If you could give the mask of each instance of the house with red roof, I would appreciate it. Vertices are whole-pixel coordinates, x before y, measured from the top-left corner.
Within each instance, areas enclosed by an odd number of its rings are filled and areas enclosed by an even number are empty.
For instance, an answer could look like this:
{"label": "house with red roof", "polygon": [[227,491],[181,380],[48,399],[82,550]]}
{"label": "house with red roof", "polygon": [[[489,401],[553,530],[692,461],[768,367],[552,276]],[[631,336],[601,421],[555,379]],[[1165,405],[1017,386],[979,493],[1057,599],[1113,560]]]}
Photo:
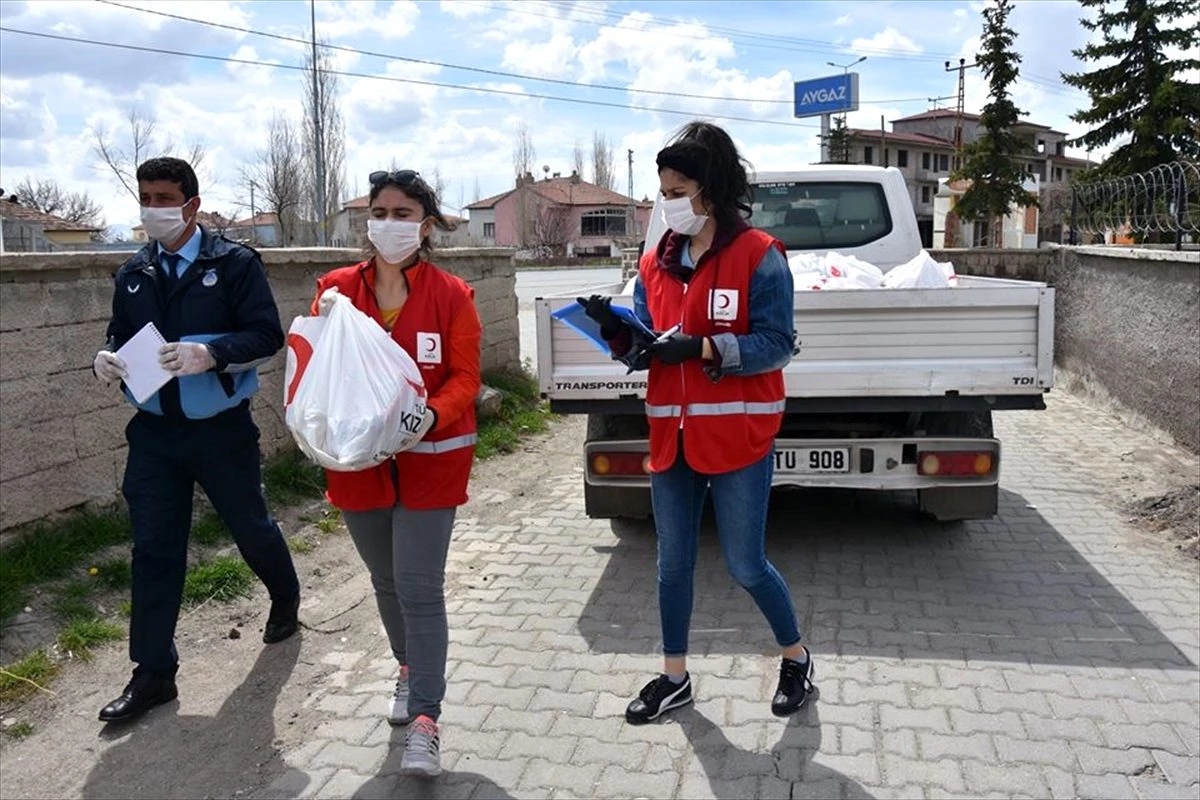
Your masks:
{"label": "house with red roof", "polygon": [[621,248],[636,243],[646,231],[652,206],[649,200],[636,201],[625,195],[585,181],[574,173],[568,176],[554,175],[538,180],[528,173],[516,179],[514,189],[477,201],[465,207],[469,214],[468,236],[476,244],[512,247],[549,256],[590,257],[619,257]]}

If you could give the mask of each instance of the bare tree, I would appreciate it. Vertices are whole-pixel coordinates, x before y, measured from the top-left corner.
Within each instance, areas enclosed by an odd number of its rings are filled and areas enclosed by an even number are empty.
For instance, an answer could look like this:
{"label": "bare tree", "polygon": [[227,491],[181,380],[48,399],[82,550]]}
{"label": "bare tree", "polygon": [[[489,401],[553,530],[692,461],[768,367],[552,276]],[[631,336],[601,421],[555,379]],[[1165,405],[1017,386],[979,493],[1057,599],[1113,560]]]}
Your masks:
{"label": "bare tree", "polygon": [[429,185],[434,191],[439,205],[443,203],[446,189],[446,182],[440,171],[440,167],[434,167],[429,176]]}
{"label": "bare tree", "polygon": [[242,183],[249,188],[253,186],[261,200],[257,210],[277,214],[281,241],[277,244],[284,246],[296,244],[299,216],[309,194],[304,187],[304,156],[300,137],[293,122],[278,111],[270,122],[266,149],[260,152],[254,161],[243,166],[241,176]]}
{"label": "bare tree", "polygon": [[[303,213],[319,224],[324,224],[327,241],[329,221],[339,213],[345,189],[345,127],[338,100],[338,76],[331,71],[334,66],[328,52],[322,48],[317,53],[314,78],[314,64],[311,54],[306,55],[304,68],[305,84],[303,108],[303,140],[302,147],[307,189],[304,193]],[[324,209],[318,208],[318,152],[324,178]]]}
{"label": "bare tree", "polygon": [[536,210],[533,216],[532,244],[545,251],[545,255],[560,257],[566,254],[566,246],[569,241],[569,212],[567,208],[558,204],[547,201],[535,205]]}
{"label": "bare tree", "polygon": [[574,173],[581,178],[584,173],[585,159],[585,155],[583,147],[580,141],[577,139],[573,151],[573,165]]}
{"label": "bare tree", "polygon": [[525,123],[519,123],[516,129],[516,135],[513,152],[513,164],[515,176],[519,179],[532,172],[536,158],[536,153],[528,127]]}
{"label": "bare tree", "polygon": [[106,227],[102,207],[85,192],[69,192],[53,180],[38,180],[34,183],[27,176],[17,187],[14,193],[22,205],[76,223],[102,229]]}
{"label": "bare tree", "polygon": [[139,198],[136,176],[137,167],[149,158],[172,155],[187,161],[200,178],[201,186],[205,183],[203,172],[207,151],[203,143],[197,139],[183,146],[178,145],[170,136],[160,136],[155,118],[144,114],[134,105],[127,113],[128,134],[111,131],[102,126],[93,129],[93,152],[100,161],[114,176],[120,184],[135,200]]}
{"label": "bare tree", "polygon": [[615,160],[613,147],[609,139],[595,130],[593,141],[593,184],[612,191],[615,186]]}
{"label": "bare tree", "polygon": [[474,176],[474,180],[472,194],[472,202],[476,202],[482,199],[481,190],[478,176]]}

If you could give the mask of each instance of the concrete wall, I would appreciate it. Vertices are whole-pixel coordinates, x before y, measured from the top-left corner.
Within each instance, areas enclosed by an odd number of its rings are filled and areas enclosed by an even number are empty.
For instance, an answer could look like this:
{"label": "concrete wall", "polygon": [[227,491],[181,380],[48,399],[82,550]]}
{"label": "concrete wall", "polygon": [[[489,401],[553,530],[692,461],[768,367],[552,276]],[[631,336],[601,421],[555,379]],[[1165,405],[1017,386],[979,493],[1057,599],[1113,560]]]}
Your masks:
{"label": "concrete wall", "polygon": [[1044,281],[1056,288],[1055,354],[1058,365],[1166,432],[1192,451],[1200,450],[1200,268],[1200,252],[1107,247],[1053,247],[1034,251],[956,250],[930,251],[938,261],[951,260],[960,274]]}
{"label": "concrete wall", "polygon": [[[111,308],[112,274],[130,255],[126,253],[75,253],[67,254],[9,254],[0,259],[0,530],[89,502],[105,503],[117,499],[125,460],[124,428],[133,411],[117,390],[98,383],[90,370],[95,351],[102,345]],[[484,331],[482,362],[484,370],[519,367],[519,334],[514,270],[510,250],[494,248],[439,251],[435,262],[472,284]],[[308,313],[319,274],[358,260],[357,250],[313,249],[262,250],[285,330],[295,316]],[[276,452],[290,442],[282,417],[284,355],[280,354],[261,370],[262,388],[252,405],[266,454]]]}

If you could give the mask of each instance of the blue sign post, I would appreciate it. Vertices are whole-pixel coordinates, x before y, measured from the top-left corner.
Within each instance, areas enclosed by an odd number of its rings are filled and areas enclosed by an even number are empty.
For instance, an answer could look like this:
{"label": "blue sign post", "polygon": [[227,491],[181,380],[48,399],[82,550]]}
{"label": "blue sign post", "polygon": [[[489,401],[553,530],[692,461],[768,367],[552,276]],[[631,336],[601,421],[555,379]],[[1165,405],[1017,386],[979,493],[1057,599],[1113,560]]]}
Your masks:
{"label": "blue sign post", "polygon": [[794,83],[794,117],[798,118],[816,116],[858,110],[858,76],[856,72]]}
{"label": "blue sign post", "polygon": [[859,108],[858,74],[847,72],[843,74],[794,83],[794,117],[799,118],[815,116],[821,116],[821,163],[827,162],[829,157],[828,146],[831,114],[853,111]]}

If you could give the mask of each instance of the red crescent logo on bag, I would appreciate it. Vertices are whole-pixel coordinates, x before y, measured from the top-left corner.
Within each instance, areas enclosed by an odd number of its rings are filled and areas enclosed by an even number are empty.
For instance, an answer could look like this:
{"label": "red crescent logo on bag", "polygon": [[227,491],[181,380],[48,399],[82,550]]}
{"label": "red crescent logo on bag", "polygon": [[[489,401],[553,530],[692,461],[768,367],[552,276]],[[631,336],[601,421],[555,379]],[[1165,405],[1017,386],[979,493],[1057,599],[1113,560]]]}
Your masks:
{"label": "red crescent logo on bag", "polygon": [[313,348],[309,341],[300,335],[293,333],[289,333],[286,340],[288,348],[295,354],[296,366],[294,374],[287,388],[285,406],[291,404],[301,379],[313,354]]}
{"label": "red crescent logo on bag", "polygon": [[427,397],[427,390],[423,384],[415,382],[408,378],[404,377],[405,382],[411,387],[418,397],[423,398]]}

